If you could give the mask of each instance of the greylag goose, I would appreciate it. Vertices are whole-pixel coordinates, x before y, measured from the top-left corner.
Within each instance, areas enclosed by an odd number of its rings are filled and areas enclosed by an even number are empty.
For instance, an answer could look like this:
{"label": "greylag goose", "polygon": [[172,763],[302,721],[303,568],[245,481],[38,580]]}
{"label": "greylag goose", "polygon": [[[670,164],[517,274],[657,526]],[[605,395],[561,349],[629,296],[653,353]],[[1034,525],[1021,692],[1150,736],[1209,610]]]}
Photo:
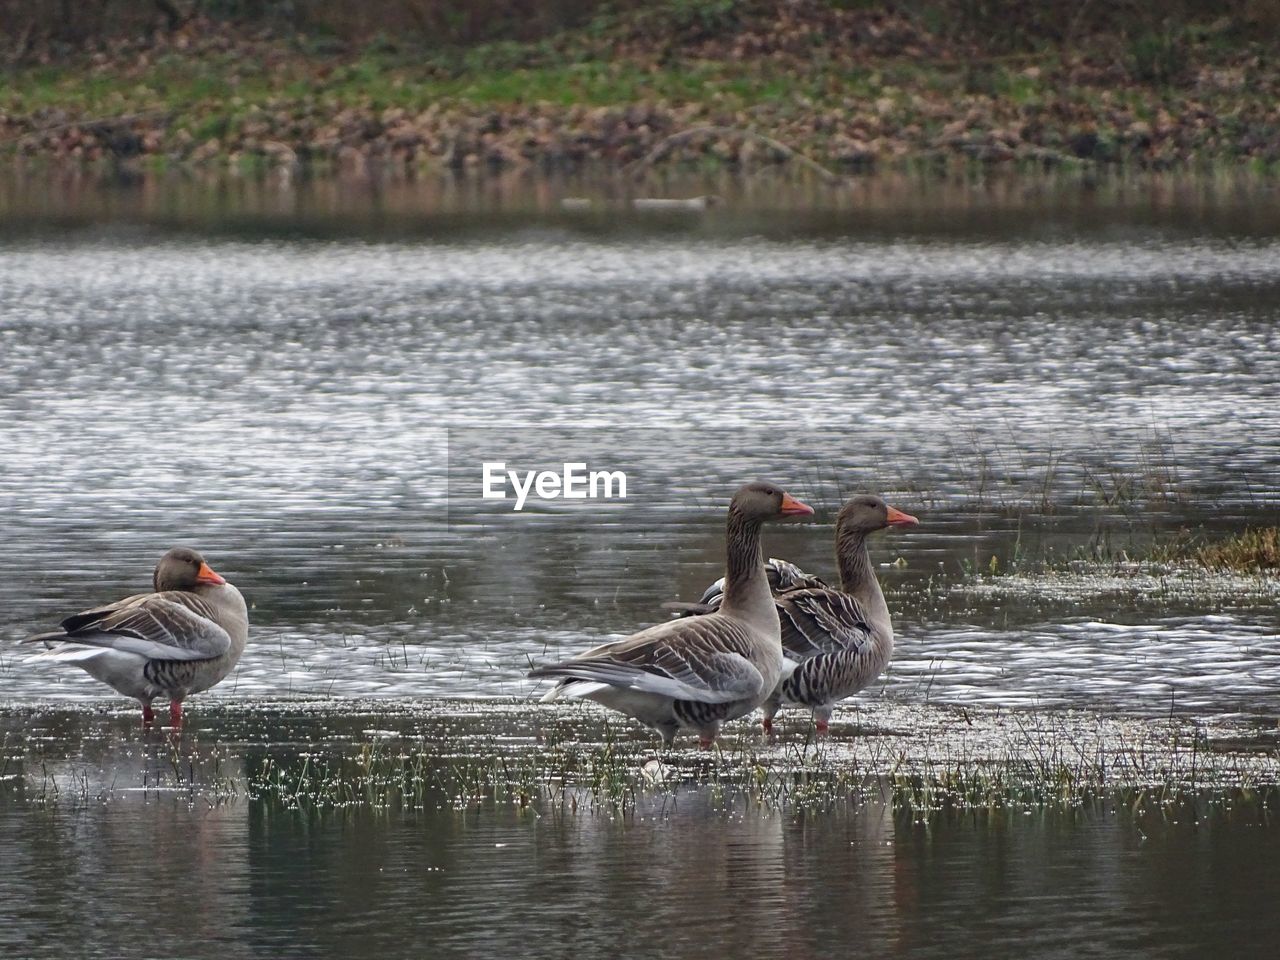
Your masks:
{"label": "greylag goose", "polygon": [[153,573],[154,592],[136,595],[65,618],[59,630],[29,637],[21,643],[43,643],[49,648],[37,657],[73,662],[94,677],[124,695],[141,701],[144,725],[153,723],[152,699],[162,696],[169,699],[171,725],[181,727],[183,698],[208,689],[226,677],[242,654],[248,635],[247,604],[238,590],[210,568],[198,551],[174,547],[161,558]]}
{"label": "greylag goose", "polygon": [[543,702],[563,696],[588,698],[633,718],[660,733],[665,743],[670,744],[681,727],[696,732],[704,749],[712,745],[723,722],[747,715],[767,698],[781,679],[783,660],[778,617],[763,566],[760,543],[763,522],[789,516],[811,515],[814,510],[770,483],[753,482],[736,491],[728,509],[725,586],[714,614],[664,622],[621,640],[598,646],[575,658],[530,671],[531,678],[553,677],[560,680]]}
{"label": "greylag goose", "polygon": [[[893,655],[893,629],[887,605],[869,559],[866,542],[868,534],[887,527],[918,524],[918,519],[893,508],[876,496],[854,496],[842,507],[836,522],[836,549],[841,589],[833,589],[789,562],[771,559],[766,563],[780,619],[785,664],[783,678],[763,705],[763,728],[770,732],[774,716],[784,702],[811,708],[818,733],[826,733],[835,703],[861,691],[879,676]],[[705,592],[699,604],[685,606],[686,612],[699,613],[720,607],[723,581],[718,581]]]}
{"label": "greylag goose", "polygon": [[[806,572],[791,562],[770,557],[763,564],[772,594],[802,588],[827,588],[828,584],[820,578]],[[661,607],[687,616],[713,612],[718,606],[723,589],[723,577],[708,586],[699,602],[672,601],[664,602]]]}

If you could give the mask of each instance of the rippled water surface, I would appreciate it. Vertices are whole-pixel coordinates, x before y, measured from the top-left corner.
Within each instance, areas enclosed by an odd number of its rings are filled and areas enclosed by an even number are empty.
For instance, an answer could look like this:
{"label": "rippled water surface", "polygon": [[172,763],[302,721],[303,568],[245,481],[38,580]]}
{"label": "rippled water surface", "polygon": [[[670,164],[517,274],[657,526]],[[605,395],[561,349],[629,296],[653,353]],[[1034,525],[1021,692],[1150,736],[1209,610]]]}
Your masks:
{"label": "rippled water surface", "polygon": [[[1210,539],[1275,522],[1280,501],[1280,219],[1269,191],[1254,203],[1061,207],[843,203],[806,217],[736,207],[646,221],[607,205],[575,218],[547,201],[435,217],[406,206],[402,190],[361,209],[336,205],[321,225],[279,199],[270,217],[170,218],[164,193],[98,200],[92,216],[20,217],[0,232],[0,864],[0,954],[19,956],[309,956],[1262,956],[1276,943],[1275,723],[1280,714],[1280,580],[1134,563],[1185,530]],[[588,707],[532,706],[528,666],[662,619],[664,600],[693,599],[722,571],[724,503],[740,481],[768,476],[818,508],[812,521],[771,526],[766,549],[831,577],[833,514],[848,492],[875,489],[922,524],[878,539],[873,550],[899,633],[895,659],[880,683],[838,711],[829,745],[811,746],[805,717],[785,713],[779,742],[732,723],[723,756],[680,751],[669,774],[643,732]],[[146,588],[156,558],[174,543],[198,546],[251,602],[251,643],[234,675],[192,703],[183,741],[137,730],[136,709],[71,666],[27,662],[12,642],[88,605]],[[484,462],[526,471],[577,462],[627,473],[626,500],[493,501],[481,497]],[[354,784],[378,769],[423,792],[393,801]]]}
{"label": "rippled water surface", "polygon": [[[884,692],[897,697],[1013,704],[1097,703],[1120,708],[1274,712],[1280,703],[1275,584],[1245,590],[1089,591],[1064,598],[964,598],[939,583],[1032,553],[1103,548],[1112,555],[1184,526],[1224,533],[1269,520],[1279,502],[1280,241],[1259,232],[1190,234],[1176,224],[976,231],[758,234],[700,222],[589,232],[570,221],[513,218],[454,240],[442,230],[403,240],[256,237],[103,226],[22,235],[0,245],[0,635],[13,640],[91,602],[144,587],[156,556],[174,542],[198,545],[252,600],[254,639],[237,675],[213,695],[523,694],[528,661],[631,630],[661,616],[660,601],[695,596],[719,571],[724,498],[743,478],[771,476],[819,506],[817,523],[770,530],[768,549],[829,575],[832,513],[848,490],[876,489],[924,522],[879,544],[899,626],[900,646]],[[541,469],[576,460],[629,473],[628,501],[551,502],[520,512],[480,498],[481,462]],[[24,663],[0,654],[0,682],[8,696],[43,700],[107,695],[78,670]]]}

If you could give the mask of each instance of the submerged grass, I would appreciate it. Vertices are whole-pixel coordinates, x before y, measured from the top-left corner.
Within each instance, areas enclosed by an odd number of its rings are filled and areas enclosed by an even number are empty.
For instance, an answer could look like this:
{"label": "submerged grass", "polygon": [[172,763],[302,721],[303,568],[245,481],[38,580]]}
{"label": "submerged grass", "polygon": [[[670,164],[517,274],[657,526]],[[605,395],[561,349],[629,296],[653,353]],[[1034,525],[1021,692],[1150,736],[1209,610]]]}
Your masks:
{"label": "submerged grass", "polygon": [[1034,598],[1078,602],[1087,598],[1109,594],[1125,596],[1129,602],[1231,602],[1237,604],[1272,604],[1280,594],[1280,527],[1255,528],[1214,540],[1183,530],[1167,533],[1153,532],[1126,540],[1091,543],[1064,554],[1041,553],[1032,559],[1018,553],[1016,544],[1010,562],[1000,563],[994,552],[986,565],[967,564],[959,581],[945,577],[931,578],[919,594],[937,598],[951,594],[1029,599]]}
{"label": "submerged grass", "polygon": [[1208,569],[1244,572],[1256,572],[1266,570],[1280,570],[1280,527],[1267,527],[1250,529],[1220,541],[1204,544],[1196,548],[1191,556]]}
{"label": "submerged grass", "polygon": [[[878,802],[913,815],[956,810],[1004,810],[1051,806],[1074,807],[1104,799],[1146,793],[1162,797],[1247,788],[1270,798],[1280,780],[1278,757],[1257,752],[1219,749],[1205,731],[1186,721],[1136,723],[1104,720],[1071,713],[1048,717],[935,709],[910,732],[871,731],[850,740],[816,741],[809,736],[778,745],[745,737],[727,740],[714,753],[674,750],[658,753],[643,740],[619,737],[607,723],[601,739],[583,740],[571,727],[549,726],[538,741],[498,746],[488,739],[447,744],[426,737],[400,746],[374,740],[346,754],[268,759],[248,773],[246,793],[252,800],[285,810],[396,809],[458,809],[507,805],[536,815],[651,812],[695,798],[727,813],[754,809],[811,815],[849,803]],[[901,710],[894,722],[911,722],[912,710]]]}
{"label": "submerged grass", "polygon": [[[1157,428],[1148,429],[1134,442],[1133,453],[1122,461],[1093,458],[1087,451],[1027,445],[1010,426],[1009,432],[958,431],[948,441],[951,462],[940,465],[928,480],[902,473],[893,463],[825,464],[810,481],[813,499],[833,508],[853,493],[872,489],[921,516],[923,537],[931,512],[972,516],[972,554],[936,571],[943,581],[960,574],[960,584],[1011,577],[1060,579],[1063,574],[1154,577],[1184,585],[1193,578],[1226,574],[1265,578],[1280,569],[1280,526],[1253,527],[1234,534],[1209,533],[1203,525],[1214,522],[1213,492],[1201,489],[1180,465],[1171,436]],[[1258,509],[1263,501],[1248,487],[1244,492]],[[1256,585],[1247,585],[1243,592],[1254,595]]]}
{"label": "submerged grass", "polygon": [[1013,811],[1127,802],[1133,798],[1238,797],[1244,790],[1271,806],[1280,787],[1280,758],[1273,735],[1247,724],[1103,717],[1076,711],[1042,713],[888,704],[860,707],[854,726],[836,725],[834,737],[817,741],[801,724],[772,742],[739,725],[715,751],[659,750],[633,725],[615,726],[592,708],[565,710],[520,704],[375,715],[312,712],[253,715],[246,728],[276,730],[275,739],[240,741],[234,719],[208,744],[197,736],[136,740],[137,732],[111,720],[78,720],[79,729],[41,727],[27,720],[5,732],[0,752],[0,804],[86,806],[163,796],[189,804],[248,803],[275,812],[309,815],[367,811],[383,812],[509,810],[525,816],[664,816],[687,804],[717,815],[778,813],[808,817],[873,802],[915,819],[956,811]]}
{"label": "submerged grass", "polygon": [[849,495],[871,490],[922,518],[918,537],[927,534],[932,513],[969,517],[972,555],[951,557],[935,572],[944,580],[959,574],[962,582],[995,577],[1057,575],[1067,571],[1112,572],[1112,568],[1163,567],[1155,573],[1202,571],[1256,573],[1280,568],[1280,536],[1275,528],[1255,529],[1213,544],[1203,532],[1192,532],[1199,524],[1213,522],[1212,493],[1201,489],[1180,465],[1171,436],[1157,428],[1148,429],[1135,439],[1131,454],[1121,460],[1097,458],[1087,450],[1028,444],[1010,424],[1008,431],[957,430],[948,441],[949,460],[935,466],[928,477],[906,473],[894,462],[826,463],[792,485],[832,514]]}

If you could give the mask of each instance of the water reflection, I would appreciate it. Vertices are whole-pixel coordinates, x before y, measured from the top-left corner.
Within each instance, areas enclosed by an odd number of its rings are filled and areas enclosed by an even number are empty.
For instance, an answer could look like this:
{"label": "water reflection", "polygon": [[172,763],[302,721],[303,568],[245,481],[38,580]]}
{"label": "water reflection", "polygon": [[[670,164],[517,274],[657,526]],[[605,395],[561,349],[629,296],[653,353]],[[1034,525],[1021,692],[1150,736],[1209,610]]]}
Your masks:
{"label": "water reflection", "polygon": [[[296,772],[328,752],[356,756],[372,742],[442,751],[425,772],[430,783],[455,750],[516,758],[530,747],[522,713],[445,707],[412,715],[227,711],[184,740],[172,762],[168,739],[131,730],[127,720],[76,713],[3,716],[6,776],[0,782],[0,896],[10,907],[0,945],[15,956],[57,956],[75,942],[86,956],[128,955],[160,936],[186,957],[404,954],[473,955],[481,950],[541,957],[613,955],[622,943],[661,957],[764,951],[818,957],[849,943],[870,956],[983,957],[999,951],[1044,956],[1075,955],[1085,943],[1103,956],[1129,952],[1166,956],[1257,952],[1280,931],[1271,906],[1280,888],[1273,866],[1280,844],[1266,804],[1276,771],[1250,779],[1262,792],[1233,788],[1097,793],[1090,800],[937,809],[907,805],[889,780],[862,796],[836,796],[816,806],[772,806],[745,799],[706,774],[633,795],[621,809],[606,803],[451,802],[443,793],[422,805],[292,807],[246,794],[243,781],[269,757]],[[1150,724],[1110,749],[1152,755],[1153,771],[1170,756],[1167,736]],[[912,755],[941,757],[968,734],[941,715],[935,736],[916,733]],[[692,756],[688,761],[733,775],[735,761]],[[1082,740],[1066,731],[1054,753]]]}
{"label": "water reflection", "polygon": [[[0,843],[8,865],[0,886],[15,909],[0,936],[15,956],[54,956],[67,943],[82,944],[87,957],[130,953],[138,941],[159,936],[182,945],[183,956],[404,954],[428,943],[440,956],[490,951],[540,957],[607,955],[626,942],[653,956],[719,955],[763,949],[817,957],[851,942],[868,956],[979,957],[1004,950],[1041,956],[1077,955],[1083,943],[1109,956],[1129,951],[1191,956],[1264,950],[1279,931],[1274,919],[1276,834],[1250,813],[1205,815],[1196,825],[1131,818],[1124,810],[962,816],[913,825],[874,805],[826,818],[819,824],[773,816],[726,819],[699,812],[694,801],[663,821],[622,824],[600,817],[534,822],[507,812],[403,816],[353,815],[316,821],[229,805],[206,810],[177,803],[136,815],[103,810],[38,815],[0,810]],[[64,905],[69,879],[80,893],[74,911]]]}

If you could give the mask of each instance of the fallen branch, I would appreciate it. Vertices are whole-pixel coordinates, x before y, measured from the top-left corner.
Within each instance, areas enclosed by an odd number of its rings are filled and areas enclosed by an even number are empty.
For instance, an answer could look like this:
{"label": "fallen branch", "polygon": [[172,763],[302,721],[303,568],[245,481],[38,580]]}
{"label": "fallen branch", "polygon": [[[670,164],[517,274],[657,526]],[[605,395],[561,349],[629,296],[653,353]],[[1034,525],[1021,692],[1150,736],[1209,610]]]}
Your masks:
{"label": "fallen branch", "polygon": [[732,127],[710,126],[699,126],[670,135],[654,146],[648,154],[626,165],[623,169],[624,174],[646,170],[669,155],[673,150],[702,135],[726,136],[733,135],[752,138],[771,148],[788,160],[793,160],[817,174],[827,183],[841,183],[839,176],[818,162],[777,140],[755,132]]}

